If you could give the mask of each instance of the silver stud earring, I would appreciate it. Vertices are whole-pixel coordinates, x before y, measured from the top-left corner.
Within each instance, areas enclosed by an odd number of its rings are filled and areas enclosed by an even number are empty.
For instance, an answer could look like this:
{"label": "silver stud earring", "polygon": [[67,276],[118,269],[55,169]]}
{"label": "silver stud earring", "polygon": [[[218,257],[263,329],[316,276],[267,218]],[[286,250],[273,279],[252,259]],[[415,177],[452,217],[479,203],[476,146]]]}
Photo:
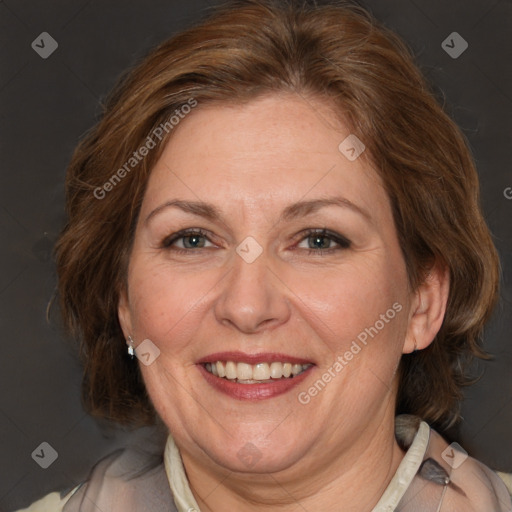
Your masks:
{"label": "silver stud earring", "polygon": [[134,342],[131,336],[128,336],[127,344],[128,346],[128,353],[131,357],[132,360],[134,357],[135,352],[133,344]]}

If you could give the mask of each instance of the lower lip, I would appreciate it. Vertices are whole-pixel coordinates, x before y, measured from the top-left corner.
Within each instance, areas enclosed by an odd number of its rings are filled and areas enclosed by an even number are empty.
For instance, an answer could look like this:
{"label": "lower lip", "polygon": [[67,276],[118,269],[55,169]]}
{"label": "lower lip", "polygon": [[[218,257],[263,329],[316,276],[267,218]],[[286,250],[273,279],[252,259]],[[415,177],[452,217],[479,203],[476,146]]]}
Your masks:
{"label": "lower lip", "polygon": [[208,383],[217,390],[235,399],[255,401],[271,398],[286,393],[305,380],[314,366],[311,366],[300,374],[292,378],[288,378],[276,379],[275,382],[256,384],[240,384],[214,375],[207,371],[202,364],[197,364],[199,370]]}

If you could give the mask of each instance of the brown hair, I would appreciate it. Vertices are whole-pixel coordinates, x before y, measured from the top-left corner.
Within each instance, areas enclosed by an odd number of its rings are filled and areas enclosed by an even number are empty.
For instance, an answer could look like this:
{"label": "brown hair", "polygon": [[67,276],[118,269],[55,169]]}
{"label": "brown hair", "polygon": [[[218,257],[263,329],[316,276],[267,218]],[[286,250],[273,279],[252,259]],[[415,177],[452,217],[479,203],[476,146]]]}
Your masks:
{"label": "brown hair", "polygon": [[[136,363],[129,359],[117,314],[119,295],[126,285],[126,273],[137,216],[149,174],[172,132],[168,119],[188,103],[239,102],[275,92],[288,92],[326,98],[368,148],[363,154],[378,171],[388,192],[412,290],[416,289],[435,260],[449,266],[451,288],[444,323],[430,347],[401,358],[397,412],[408,412],[440,426],[449,426],[458,419],[462,385],[468,384],[467,369],[474,357],[487,358],[480,346],[481,332],[497,300],[500,263],[480,209],[478,176],[464,135],[439,104],[415,63],[411,52],[398,36],[375,20],[364,8],[346,1],[316,7],[305,2],[233,1],[205,20],[160,45],[121,81],[106,105],[102,119],[79,144],[70,162],[66,180],[68,221],[56,246],[60,303],[65,326],[79,339],[84,366],[83,401],[89,413],[127,424],[150,424],[157,418]],[[156,145],[132,167],[126,164],[150,136]],[[168,126],[160,140],[154,136],[156,128]]]}

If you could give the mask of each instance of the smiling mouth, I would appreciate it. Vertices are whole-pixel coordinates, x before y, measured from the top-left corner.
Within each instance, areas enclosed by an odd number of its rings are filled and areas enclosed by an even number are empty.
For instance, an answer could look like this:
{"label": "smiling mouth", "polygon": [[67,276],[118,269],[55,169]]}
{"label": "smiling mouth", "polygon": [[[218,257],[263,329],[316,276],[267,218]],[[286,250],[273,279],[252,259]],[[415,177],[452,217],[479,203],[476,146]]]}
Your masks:
{"label": "smiling mouth", "polygon": [[314,364],[294,364],[287,362],[275,362],[268,363],[264,362],[255,364],[250,364],[242,362],[226,361],[217,361],[202,364],[206,371],[215,376],[231,382],[235,382],[239,384],[264,384],[287,379],[291,379],[301,374]]}

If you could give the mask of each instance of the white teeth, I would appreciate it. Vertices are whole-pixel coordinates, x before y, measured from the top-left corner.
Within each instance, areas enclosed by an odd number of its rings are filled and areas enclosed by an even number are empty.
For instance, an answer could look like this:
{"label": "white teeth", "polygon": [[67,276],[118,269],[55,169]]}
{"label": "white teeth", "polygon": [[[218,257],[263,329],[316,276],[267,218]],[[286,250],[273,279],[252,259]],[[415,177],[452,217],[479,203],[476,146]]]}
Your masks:
{"label": "white teeth", "polygon": [[[253,379],[256,380],[267,380],[271,377],[270,368],[268,364],[269,363],[260,363],[253,366]],[[280,378],[281,376],[280,374],[279,377],[273,377],[276,378]]]}
{"label": "white teeth", "polygon": [[229,361],[225,364],[225,368],[226,378],[229,379],[236,379],[237,377],[237,367],[235,363],[231,361]]}
{"label": "white teeth", "polygon": [[253,365],[247,363],[241,362],[236,363],[232,361],[222,362],[224,361],[218,361],[205,364],[205,369],[209,372],[216,376],[230,380],[236,380],[240,383],[248,384],[257,382],[268,381],[275,379],[287,378],[298,375],[313,365],[310,364],[297,364],[276,362],[268,363],[264,362]]}
{"label": "white teeth", "polygon": [[283,375],[283,364],[279,362],[272,362],[269,368],[270,373],[270,377],[275,379],[276,378],[281,378]]}
{"label": "white teeth", "polygon": [[238,362],[237,365],[237,378],[243,380],[251,380],[253,377],[253,369],[251,365],[246,363]]}
{"label": "white teeth", "polygon": [[294,364],[292,367],[292,373],[294,376],[299,374],[302,370],[302,365],[298,364]]}
{"label": "white teeth", "polygon": [[219,361],[220,362],[214,363],[211,365],[216,367],[218,374],[219,377],[225,377],[226,375],[225,371],[225,367],[223,363]]}

